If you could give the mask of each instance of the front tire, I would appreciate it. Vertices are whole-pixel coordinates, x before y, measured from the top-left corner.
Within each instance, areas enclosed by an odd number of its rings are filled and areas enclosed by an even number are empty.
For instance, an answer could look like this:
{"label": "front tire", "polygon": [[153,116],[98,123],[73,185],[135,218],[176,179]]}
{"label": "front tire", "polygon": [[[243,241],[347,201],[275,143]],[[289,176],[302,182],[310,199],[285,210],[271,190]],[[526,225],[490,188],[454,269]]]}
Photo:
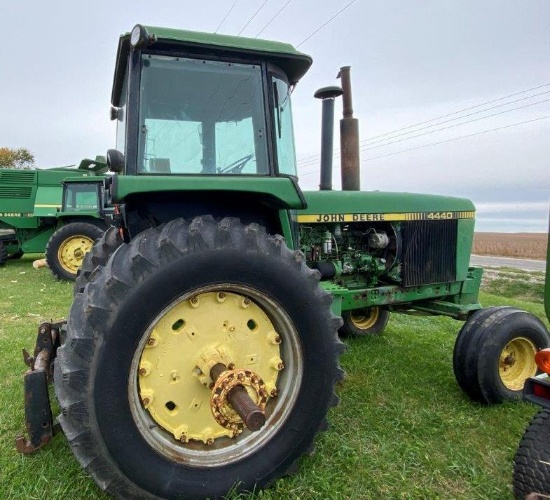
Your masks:
{"label": "front tire", "polygon": [[522,500],[532,493],[541,495],[533,498],[548,498],[550,494],[550,411],[544,408],[536,414],[528,426],[520,442],[514,461],[513,485],[515,497]]}
{"label": "front tire", "polygon": [[104,231],[100,227],[90,223],[84,222],[73,222],[62,226],[53,233],[47,244],[45,252],[48,266],[56,278],[62,280],[74,281],[81,266],[85,255],[92,247],[95,240],[101,237]]}
{"label": "front tire", "polygon": [[351,336],[367,336],[380,335],[386,327],[391,313],[387,310],[375,306],[373,307],[354,310],[344,312],[342,316],[344,323],[339,332],[342,337]]}
{"label": "front tire", "polygon": [[522,390],[526,379],[537,374],[537,368],[534,358],[537,351],[550,345],[550,335],[540,320],[533,315],[511,307],[495,307],[476,312],[464,325],[456,340],[453,358],[453,366],[457,382],[473,401],[485,404],[497,404],[507,401],[517,401],[522,399]]}
{"label": "front tire", "polygon": [[[319,274],[307,268],[301,253],[289,251],[281,237],[268,236],[257,224],[243,225],[237,220],[228,218],[216,223],[212,217],[197,217],[189,224],[182,219],[143,232],[128,244],[120,247],[103,267],[93,273],[84,293],[78,293],[69,314],[66,343],[59,349],[55,367],[55,389],[62,411],[60,422],[76,457],[102,489],[121,498],[196,498],[224,496],[232,487],[242,492],[264,487],[291,469],[302,454],[311,450],[316,433],[324,428],[327,410],[337,402],[333,387],[343,374],[337,360],[343,346],[335,333],[342,322],[330,312],[332,297],[318,286]],[[266,424],[256,433],[241,428],[223,427],[210,411],[216,406],[207,369],[217,360],[244,370],[241,376],[263,380],[269,397],[265,406]]]}

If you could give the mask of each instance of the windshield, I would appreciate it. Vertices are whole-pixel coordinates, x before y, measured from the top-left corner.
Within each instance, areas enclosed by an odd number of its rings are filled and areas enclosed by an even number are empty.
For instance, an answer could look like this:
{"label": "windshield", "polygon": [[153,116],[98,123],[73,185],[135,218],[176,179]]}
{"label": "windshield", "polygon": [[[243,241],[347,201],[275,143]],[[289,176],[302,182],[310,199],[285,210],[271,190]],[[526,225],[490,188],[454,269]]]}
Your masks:
{"label": "windshield", "polygon": [[98,185],[95,183],[78,183],[66,183],[65,188],[64,211],[70,212],[77,211],[98,209]]}
{"label": "windshield", "polygon": [[181,174],[268,174],[267,149],[261,73],[261,66],[154,55],[143,55],[140,100],[140,123],[138,173]]}

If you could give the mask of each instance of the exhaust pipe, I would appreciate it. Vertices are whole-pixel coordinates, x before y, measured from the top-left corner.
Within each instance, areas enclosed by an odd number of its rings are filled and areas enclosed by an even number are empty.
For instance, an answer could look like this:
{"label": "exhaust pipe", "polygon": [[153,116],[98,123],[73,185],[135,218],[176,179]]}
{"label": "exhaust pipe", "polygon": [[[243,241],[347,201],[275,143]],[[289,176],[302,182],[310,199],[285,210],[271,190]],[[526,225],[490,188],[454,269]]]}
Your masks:
{"label": "exhaust pipe", "polygon": [[333,151],[334,115],[334,101],[336,97],[340,96],[343,92],[341,88],[337,86],[330,86],[321,88],[315,92],[314,97],[322,100],[322,126],[321,149],[321,159],[320,190],[332,190],[332,173]]}
{"label": "exhaust pipe", "polygon": [[360,191],[360,169],[359,146],[359,123],[357,119],[353,117],[352,97],[350,71],[350,66],[346,66],[341,68],[337,76],[341,80],[343,92],[343,118],[340,122],[341,162],[341,170],[342,190],[347,191]]}

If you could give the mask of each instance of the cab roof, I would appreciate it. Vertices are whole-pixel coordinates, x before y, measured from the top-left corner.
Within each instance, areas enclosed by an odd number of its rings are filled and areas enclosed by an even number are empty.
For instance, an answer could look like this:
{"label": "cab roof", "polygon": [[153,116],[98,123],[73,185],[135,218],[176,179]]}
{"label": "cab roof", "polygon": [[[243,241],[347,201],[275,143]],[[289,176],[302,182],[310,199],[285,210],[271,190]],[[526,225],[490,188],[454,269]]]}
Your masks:
{"label": "cab roof", "polygon": [[[147,31],[151,41],[147,49],[187,52],[208,55],[243,58],[258,59],[275,64],[285,72],[290,83],[295,84],[307,71],[312,63],[312,58],[308,55],[298,51],[291,44],[254,38],[241,37],[150,26],[143,26]],[[118,106],[125,72],[130,51],[130,33],[126,33],[120,36],[117,54],[111,101],[113,106]]]}

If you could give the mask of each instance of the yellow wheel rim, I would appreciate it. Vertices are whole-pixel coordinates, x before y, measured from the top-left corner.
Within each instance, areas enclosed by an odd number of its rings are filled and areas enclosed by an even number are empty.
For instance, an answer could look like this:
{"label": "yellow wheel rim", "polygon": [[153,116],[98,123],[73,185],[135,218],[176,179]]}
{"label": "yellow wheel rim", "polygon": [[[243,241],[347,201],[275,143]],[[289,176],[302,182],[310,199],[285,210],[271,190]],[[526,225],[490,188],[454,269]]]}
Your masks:
{"label": "yellow wheel rim", "polygon": [[535,361],[536,348],[532,341],[524,337],[517,337],[508,343],[501,352],[499,364],[499,374],[502,381],[506,388],[515,391],[522,390],[526,379],[537,374],[537,367]]}
{"label": "yellow wheel rim", "polygon": [[350,313],[350,318],[352,323],[355,327],[359,329],[366,330],[373,327],[376,323],[379,317],[379,307],[372,307],[370,308],[363,309],[352,311]]}
{"label": "yellow wheel rim", "polygon": [[[130,407],[135,420],[143,436],[160,453],[187,463],[219,465],[230,462],[235,453],[248,454],[272,436],[288,414],[296,400],[301,381],[302,361],[298,335],[285,313],[261,293],[236,285],[225,285],[202,289],[178,299],[158,315],[147,329],[133,358],[129,382]],[[213,381],[210,377],[210,369],[219,362],[239,372],[244,370],[261,379],[268,396],[265,412],[267,422],[260,431],[255,432],[222,425],[215,419],[212,398]],[[251,386],[244,385],[255,402],[258,397]],[[233,417],[239,418],[235,411]]]}
{"label": "yellow wheel rim", "polygon": [[68,238],[61,243],[58,252],[58,260],[62,268],[69,273],[76,275],[82,264],[85,254],[90,251],[93,245],[93,240],[87,236],[77,235]]}

